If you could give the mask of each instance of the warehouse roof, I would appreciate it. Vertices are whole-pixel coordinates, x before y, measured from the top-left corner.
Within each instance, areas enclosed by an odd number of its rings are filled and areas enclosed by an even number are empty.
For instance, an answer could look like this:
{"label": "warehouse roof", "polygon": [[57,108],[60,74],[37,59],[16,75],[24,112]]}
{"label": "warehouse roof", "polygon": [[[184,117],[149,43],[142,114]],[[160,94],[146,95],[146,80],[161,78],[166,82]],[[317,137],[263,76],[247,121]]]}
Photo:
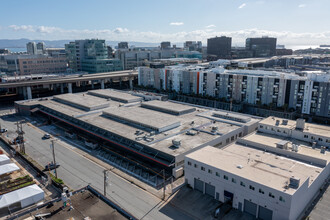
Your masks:
{"label": "warehouse roof", "polygon": [[163,113],[159,113],[151,110],[142,108],[137,108],[121,107],[119,108],[109,108],[103,111],[103,115],[108,116],[114,119],[117,119],[135,124],[135,125],[139,125],[148,129],[152,129],[160,132],[172,129],[176,127],[180,126],[181,123],[174,117]]}
{"label": "warehouse roof", "polygon": [[114,90],[106,89],[102,89],[100,90],[96,90],[88,91],[88,94],[95,96],[98,96],[104,98],[109,98],[118,101],[127,103],[134,102],[138,102],[143,100],[143,98],[141,97],[135,96],[130,94],[126,92],[118,92]]}
{"label": "warehouse roof", "polygon": [[65,94],[54,96],[54,98],[53,99],[59,102],[73,106],[84,110],[87,111],[95,110],[104,108],[109,107],[109,103],[106,99],[100,98],[94,96],[86,95],[85,93],[81,94],[72,94],[68,93],[70,94]]}
{"label": "warehouse roof", "polygon": [[186,158],[198,161],[207,165],[234,175],[238,177],[264,185],[270,188],[290,194],[294,193],[296,189],[288,187],[288,183],[291,177],[293,177],[300,180],[300,186],[307,180],[311,183],[314,181],[322,170],[322,168],[316,167],[270,153],[264,152],[264,151],[236,144],[234,144],[227,147],[220,149],[208,146],[192,153],[186,156]]}
{"label": "warehouse roof", "polygon": [[147,108],[153,109],[154,110],[163,112],[176,115],[179,115],[195,111],[196,108],[186,105],[170,102],[167,101],[167,102],[155,100],[151,101],[141,103],[141,106]]}

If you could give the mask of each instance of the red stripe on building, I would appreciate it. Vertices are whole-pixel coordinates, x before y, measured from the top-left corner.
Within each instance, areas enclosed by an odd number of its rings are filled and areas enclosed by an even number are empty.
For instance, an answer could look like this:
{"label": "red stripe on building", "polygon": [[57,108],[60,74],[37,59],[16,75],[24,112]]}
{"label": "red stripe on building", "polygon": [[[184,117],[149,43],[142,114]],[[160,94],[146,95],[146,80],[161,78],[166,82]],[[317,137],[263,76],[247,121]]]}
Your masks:
{"label": "red stripe on building", "polygon": [[197,72],[197,94],[199,94],[199,80],[200,72]]}

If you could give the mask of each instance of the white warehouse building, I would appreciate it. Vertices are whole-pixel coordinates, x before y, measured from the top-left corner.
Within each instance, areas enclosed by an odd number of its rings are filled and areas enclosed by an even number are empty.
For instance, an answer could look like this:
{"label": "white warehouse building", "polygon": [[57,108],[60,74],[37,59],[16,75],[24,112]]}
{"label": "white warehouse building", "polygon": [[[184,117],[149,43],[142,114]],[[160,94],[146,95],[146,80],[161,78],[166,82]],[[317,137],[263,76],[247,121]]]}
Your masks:
{"label": "white warehouse building", "polygon": [[[273,118],[269,117],[261,121],[257,132],[253,133],[238,140],[233,144],[226,146],[221,149],[209,146],[194,152],[185,157],[185,175],[186,183],[195,189],[212,196],[216,199],[222,202],[228,202],[235,208],[239,210],[250,214],[259,219],[297,219],[303,214],[305,209],[312,200],[316,196],[330,174],[330,157],[323,143],[312,144],[303,140],[299,137],[290,136],[286,137],[272,133],[272,128],[265,131],[260,131],[260,126],[268,125],[269,129],[274,123],[274,127],[278,127],[278,118]],[[305,123],[312,128],[314,133],[330,132],[330,127],[314,125]],[[296,130],[301,132],[299,121],[297,129],[295,122],[290,120],[284,122],[291,126],[291,130]]]}

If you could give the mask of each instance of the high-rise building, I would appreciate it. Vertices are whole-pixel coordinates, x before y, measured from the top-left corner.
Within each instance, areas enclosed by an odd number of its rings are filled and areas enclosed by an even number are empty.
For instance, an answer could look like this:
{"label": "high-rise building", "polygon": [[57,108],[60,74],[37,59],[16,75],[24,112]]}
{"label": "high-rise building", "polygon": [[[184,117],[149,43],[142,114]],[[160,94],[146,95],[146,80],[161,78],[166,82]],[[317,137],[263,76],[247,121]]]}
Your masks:
{"label": "high-rise building", "polygon": [[202,52],[202,42],[200,41],[187,41],[184,43],[184,47],[186,50],[193,51],[197,51]]}
{"label": "high-rise building", "polygon": [[219,37],[216,37],[208,39],[207,44],[207,48],[208,60],[226,59],[230,59],[231,57],[231,48],[232,38],[230,37],[223,36]]}
{"label": "high-rise building", "polygon": [[272,38],[265,36],[264,37],[258,38],[247,38],[246,41],[246,49],[249,50],[253,51],[253,56],[256,57],[264,57],[275,56],[276,54],[276,44],[277,40],[276,38]]}
{"label": "high-rise building", "polygon": [[171,45],[171,43],[167,41],[168,42],[161,42],[161,46],[160,44],[161,49],[170,49]]}
{"label": "high-rise building", "polygon": [[29,42],[29,44],[28,42],[26,46],[27,48],[27,53],[31,55],[33,55],[37,54],[37,46],[35,42]]}
{"label": "high-rise building", "polygon": [[121,42],[119,43],[118,44],[118,49],[128,49],[128,42]]}
{"label": "high-rise building", "polygon": [[36,45],[37,50],[37,54],[44,54],[46,50],[46,47],[44,42],[38,42]]}
{"label": "high-rise building", "polygon": [[65,45],[66,52],[69,65],[69,69],[70,68],[75,71],[85,71],[90,73],[118,71],[122,70],[121,62],[117,59],[108,59],[108,49],[105,43],[105,40],[92,39],[90,40],[77,40]]}

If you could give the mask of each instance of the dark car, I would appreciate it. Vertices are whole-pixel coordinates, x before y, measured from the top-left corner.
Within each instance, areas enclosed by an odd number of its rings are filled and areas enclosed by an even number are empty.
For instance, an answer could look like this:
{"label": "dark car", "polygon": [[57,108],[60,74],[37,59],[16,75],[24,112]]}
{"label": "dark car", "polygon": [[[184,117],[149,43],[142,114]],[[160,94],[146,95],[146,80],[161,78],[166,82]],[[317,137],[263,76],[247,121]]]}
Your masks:
{"label": "dark car", "polygon": [[57,162],[55,167],[54,163],[50,163],[45,166],[45,171],[50,170],[52,170],[59,167],[60,166]]}

